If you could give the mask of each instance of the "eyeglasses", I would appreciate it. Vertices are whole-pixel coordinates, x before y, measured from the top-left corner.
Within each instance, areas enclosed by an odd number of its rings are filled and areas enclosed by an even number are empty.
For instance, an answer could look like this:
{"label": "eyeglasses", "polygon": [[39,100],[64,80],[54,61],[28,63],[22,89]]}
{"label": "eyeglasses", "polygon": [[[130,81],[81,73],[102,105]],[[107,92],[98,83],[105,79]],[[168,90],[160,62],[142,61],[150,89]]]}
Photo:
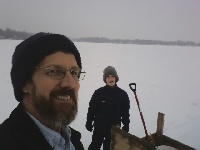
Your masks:
{"label": "eyeglasses", "polygon": [[51,66],[46,68],[44,67],[35,67],[38,69],[43,69],[45,74],[49,76],[54,79],[60,80],[64,79],[65,75],[66,75],[67,71],[69,71],[73,78],[76,80],[80,81],[84,79],[86,73],[85,71],[81,71],[81,69],[77,67],[71,69],[67,69],[62,66],[58,65],[53,65]]}

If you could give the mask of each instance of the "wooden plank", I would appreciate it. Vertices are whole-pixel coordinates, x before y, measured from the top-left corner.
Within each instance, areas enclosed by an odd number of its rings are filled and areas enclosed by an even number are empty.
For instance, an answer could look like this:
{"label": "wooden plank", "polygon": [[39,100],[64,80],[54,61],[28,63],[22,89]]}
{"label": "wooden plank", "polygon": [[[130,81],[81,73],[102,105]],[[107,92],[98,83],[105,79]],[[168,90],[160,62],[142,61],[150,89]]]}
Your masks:
{"label": "wooden plank", "polygon": [[162,145],[161,144],[163,140],[163,138],[161,137],[163,137],[164,123],[164,114],[159,112],[158,114],[157,123],[157,127],[155,143],[158,145]]}
{"label": "wooden plank", "polygon": [[195,149],[178,141],[175,140],[164,135],[163,136],[163,141],[162,145],[164,145],[171,146],[179,150],[195,150]]}
{"label": "wooden plank", "polygon": [[111,143],[111,150],[155,150],[155,147],[151,144],[146,141],[139,138],[124,131],[117,127],[113,126],[112,128]]}

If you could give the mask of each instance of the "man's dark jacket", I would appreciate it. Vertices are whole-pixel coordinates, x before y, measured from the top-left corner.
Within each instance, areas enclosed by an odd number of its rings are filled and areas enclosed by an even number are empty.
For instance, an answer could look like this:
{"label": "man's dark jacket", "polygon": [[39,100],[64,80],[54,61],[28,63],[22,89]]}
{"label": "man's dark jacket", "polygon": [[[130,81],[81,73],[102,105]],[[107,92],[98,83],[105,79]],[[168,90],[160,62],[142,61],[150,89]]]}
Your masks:
{"label": "man's dark jacket", "polygon": [[93,121],[94,121],[94,130],[102,131],[109,130],[110,130],[111,126],[116,124],[121,125],[121,123],[128,126],[130,122],[129,117],[130,102],[127,93],[116,85],[116,86],[111,88],[111,87],[106,85],[106,86],[100,88],[95,91],[89,103],[86,126],[91,126]]}
{"label": "man's dark jacket", "polygon": [[[40,130],[36,125],[34,122],[26,112],[21,104],[19,104],[13,111],[8,119],[3,122],[0,126],[0,150],[53,150],[53,149],[50,144],[49,144]],[[82,150],[84,149],[82,144],[80,140],[81,136],[80,132],[77,131],[71,128],[71,141],[77,150]]]}

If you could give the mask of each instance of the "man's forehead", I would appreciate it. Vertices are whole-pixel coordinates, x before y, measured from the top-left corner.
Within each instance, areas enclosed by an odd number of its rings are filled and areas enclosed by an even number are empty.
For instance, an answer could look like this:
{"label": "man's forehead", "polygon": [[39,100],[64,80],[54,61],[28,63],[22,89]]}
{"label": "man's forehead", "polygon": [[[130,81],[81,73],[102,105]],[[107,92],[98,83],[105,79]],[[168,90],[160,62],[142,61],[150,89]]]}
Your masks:
{"label": "man's forehead", "polygon": [[45,57],[40,63],[40,65],[49,65],[47,66],[54,65],[59,65],[63,66],[68,65],[75,67],[78,67],[76,60],[74,55],[70,53],[69,53],[58,52],[54,53]]}

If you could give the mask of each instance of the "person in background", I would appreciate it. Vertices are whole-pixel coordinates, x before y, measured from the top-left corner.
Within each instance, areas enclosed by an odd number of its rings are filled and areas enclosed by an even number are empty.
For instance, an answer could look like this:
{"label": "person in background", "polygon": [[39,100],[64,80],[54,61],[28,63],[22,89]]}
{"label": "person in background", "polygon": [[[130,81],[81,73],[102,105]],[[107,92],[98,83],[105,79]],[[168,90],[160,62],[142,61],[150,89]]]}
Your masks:
{"label": "person in background", "polygon": [[116,71],[114,67],[110,66],[109,66],[104,69],[103,73],[103,81],[107,84],[103,87],[101,87],[94,92],[89,103],[88,113],[87,114],[86,129],[91,132],[93,131],[92,140],[91,144],[89,145],[88,150],[100,150],[103,142],[103,150],[110,150],[111,135],[111,131],[112,125],[116,125],[121,126],[121,122],[123,125],[122,129],[127,132],[129,131],[129,125],[130,121],[129,117],[130,101],[128,96],[126,92],[120,88],[116,84],[119,80],[119,78]]}
{"label": "person in background", "polygon": [[12,58],[11,79],[14,90],[14,94],[16,99],[19,103],[17,107],[12,111],[8,119],[5,120],[0,126],[0,150],[51,150],[53,149],[58,150],[84,150],[81,140],[81,133],[68,126],[75,118],[78,110],[77,106],[78,92],[80,86],[79,81],[83,79],[85,72],[82,71],[82,66],[80,54],[73,42],[64,35],[40,32],[30,37],[19,44],[16,48]]}

